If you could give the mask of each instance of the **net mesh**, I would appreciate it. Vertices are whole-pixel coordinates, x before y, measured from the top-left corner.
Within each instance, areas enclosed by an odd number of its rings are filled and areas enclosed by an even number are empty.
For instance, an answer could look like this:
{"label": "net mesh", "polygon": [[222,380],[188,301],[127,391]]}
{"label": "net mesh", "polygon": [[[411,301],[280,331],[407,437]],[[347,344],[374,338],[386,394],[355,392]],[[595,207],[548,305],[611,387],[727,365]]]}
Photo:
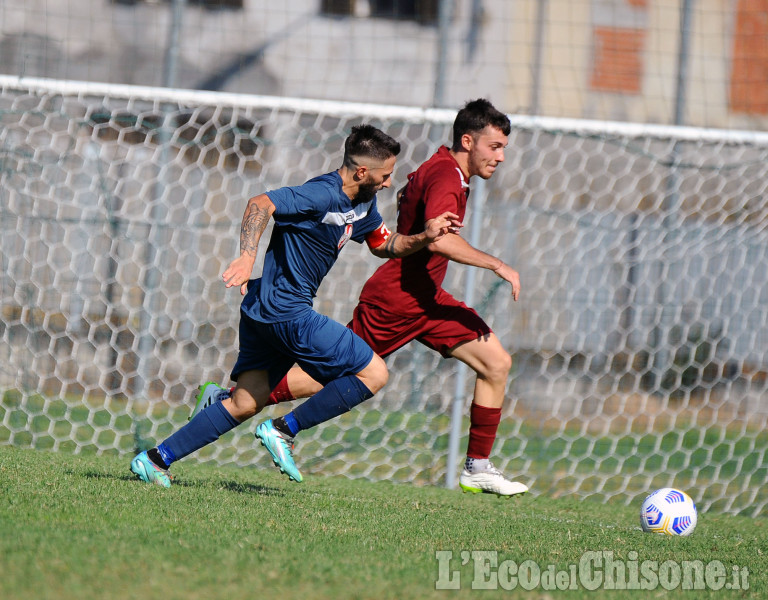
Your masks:
{"label": "net mesh", "polygon": [[[451,265],[445,287],[462,299],[468,296],[515,358],[493,459],[498,466],[539,493],[629,502],[659,486],[685,488],[703,509],[750,514],[765,513],[768,397],[768,211],[766,204],[768,138],[760,134],[515,117],[504,164],[469,205],[468,221],[478,220],[481,247],[520,270],[523,292],[513,303],[508,286],[489,272]],[[246,199],[268,189],[295,184],[340,166],[344,139],[354,124],[372,122],[402,142],[394,187],[449,138],[454,112],[355,104],[0,78],[0,311],[0,443],[58,451],[129,454],[157,443],[187,421],[197,386],[209,379],[225,384],[236,357],[239,293],[224,288],[219,276],[239,250],[239,226]],[[461,449],[465,449],[472,376],[456,389],[457,365],[414,342],[390,357],[388,386],[359,408],[300,436],[296,459],[304,472],[441,485],[449,468],[447,453],[453,401],[464,402]],[[363,282],[380,263],[364,246],[350,244],[320,289],[315,308],[341,322],[349,320]],[[271,464],[251,433],[260,416],[187,459],[261,467]],[[380,209],[389,225],[395,224],[394,193],[380,195]],[[266,410],[264,416],[284,414],[290,403]]]}

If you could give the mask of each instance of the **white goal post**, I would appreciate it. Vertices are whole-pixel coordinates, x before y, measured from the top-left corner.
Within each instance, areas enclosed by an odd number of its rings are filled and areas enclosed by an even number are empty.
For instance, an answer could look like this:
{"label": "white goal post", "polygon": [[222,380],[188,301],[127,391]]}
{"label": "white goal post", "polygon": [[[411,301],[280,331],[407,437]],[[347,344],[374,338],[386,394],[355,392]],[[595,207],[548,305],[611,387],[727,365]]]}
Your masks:
{"label": "white goal post", "polygon": [[[454,264],[445,285],[463,299],[468,296],[515,358],[502,421],[492,458],[498,466],[539,493],[630,503],[659,486],[684,488],[704,510],[764,515],[768,501],[768,134],[511,115],[513,127],[504,164],[492,180],[474,188],[467,217],[479,247],[500,256],[520,271],[523,291],[517,304],[494,274]],[[340,166],[344,139],[354,124],[372,122],[400,141],[403,148],[394,176],[395,188],[442,143],[449,143],[455,111],[32,79],[0,76],[0,443],[58,451],[128,454],[164,438],[187,419],[195,388],[206,380],[226,383],[236,355],[239,293],[225,290],[219,275],[238,251],[239,224],[246,199],[265,190],[296,183]],[[424,484],[450,483],[466,444],[468,407],[473,381],[457,365],[414,343],[388,358],[391,378],[384,390],[356,410],[303,436],[296,457],[303,471]],[[380,262],[363,247],[349,244],[320,290],[315,307],[341,322],[348,321],[362,284]],[[196,460],[264,467],[269,464],[246,424],[194,456]],[[379,203],[386,221],[395,225],[394,193],[383,193]],[[450,440],[451,420],[462,437]],[[283,414],[285,404],[267,414]]]}

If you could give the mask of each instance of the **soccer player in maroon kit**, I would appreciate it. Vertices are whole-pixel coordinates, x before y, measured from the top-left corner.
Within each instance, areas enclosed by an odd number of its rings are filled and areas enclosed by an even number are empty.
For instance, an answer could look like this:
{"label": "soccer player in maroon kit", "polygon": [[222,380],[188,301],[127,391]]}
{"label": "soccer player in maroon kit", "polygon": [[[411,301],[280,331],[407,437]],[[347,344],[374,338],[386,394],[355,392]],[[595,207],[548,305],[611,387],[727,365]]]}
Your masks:
{"label": "soccer player in maroon kit", "polygon": [[[470,428],[466,462],[460,477],[460,485],[464,491],[493,493],[508,496],[524,493],[529,489],[524,484],[507,479],[489,460],[500,419],[511,358],[491,329],[476,312],[441,288],[449,261],[488,269],[511,284],[512,299],[517,300],[520,292],[519,274],[502,260],[473,247],[457,233],[451,233],[408,257],[391,259],[378,268],[363,288],[349,327],[373,348],[376,354],[385,357],[415,339],[447,358],[456,358],[471,367],[477,375],[470,412]],[[466,103],[453,122],[453,147],[443,146],[411,175],[398,200],[398,233],[408,235],[422,231],[426,221],[448,211],[464,219],[471,177],[490,178],[503,159],[511,127],[508,118],[484,98]],[[276,403],[312,395],[323,387],[295,366],[273,391],[271,401]],[[214,384],[208,384],[198,397],[198,407],[216,400],[215,395],[227,393]]]}

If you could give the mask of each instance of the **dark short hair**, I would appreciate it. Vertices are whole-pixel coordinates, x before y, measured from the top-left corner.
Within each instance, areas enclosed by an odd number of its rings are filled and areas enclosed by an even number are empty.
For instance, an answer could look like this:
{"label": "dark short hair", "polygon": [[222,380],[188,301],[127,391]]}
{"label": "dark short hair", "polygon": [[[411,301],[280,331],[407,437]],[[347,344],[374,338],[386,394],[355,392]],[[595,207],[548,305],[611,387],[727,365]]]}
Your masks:
{"label": "dark short hair", "polygon": [[458,112],[453,125],[453,150],[460,149],[462,136],[466,134],[478,134],[488,126],[492,126],[508,136],[511,130],[511,124],[509,119],[506,115],[495,108],[488,100],[482,98],[470,101]]}
{"label": "dark short hair", "polygon": [[401,148],[399,142],[372,125],[363,124],[353,127],[350,134],[345,141],[344,166],[349,167],[359,166],[352,157],[373,159],[379,161],[384,161],[399,154]]}

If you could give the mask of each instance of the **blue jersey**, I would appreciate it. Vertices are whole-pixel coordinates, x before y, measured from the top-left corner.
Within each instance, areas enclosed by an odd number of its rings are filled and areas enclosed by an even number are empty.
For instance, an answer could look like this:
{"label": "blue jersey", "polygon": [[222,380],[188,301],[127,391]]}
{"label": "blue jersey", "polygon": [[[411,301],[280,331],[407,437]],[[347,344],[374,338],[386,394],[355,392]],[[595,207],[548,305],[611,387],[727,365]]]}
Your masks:
{"label": "blue jersey", "polygon": [[375,197],[366,203],[354,204],[342,190],[342,179],[336,171],[312,179],[300,186],[282,188],[266,193],[275,206],[273,231],[266,255],[261,279],[251,285],[240,309],[255,320],[263,322],[279,322],[293,319],[312,309],[313,300],[320,284],[337,259],[344,244],[351,239],[360,244],[369,233],[380,227],[383,221],[378,211]]}

